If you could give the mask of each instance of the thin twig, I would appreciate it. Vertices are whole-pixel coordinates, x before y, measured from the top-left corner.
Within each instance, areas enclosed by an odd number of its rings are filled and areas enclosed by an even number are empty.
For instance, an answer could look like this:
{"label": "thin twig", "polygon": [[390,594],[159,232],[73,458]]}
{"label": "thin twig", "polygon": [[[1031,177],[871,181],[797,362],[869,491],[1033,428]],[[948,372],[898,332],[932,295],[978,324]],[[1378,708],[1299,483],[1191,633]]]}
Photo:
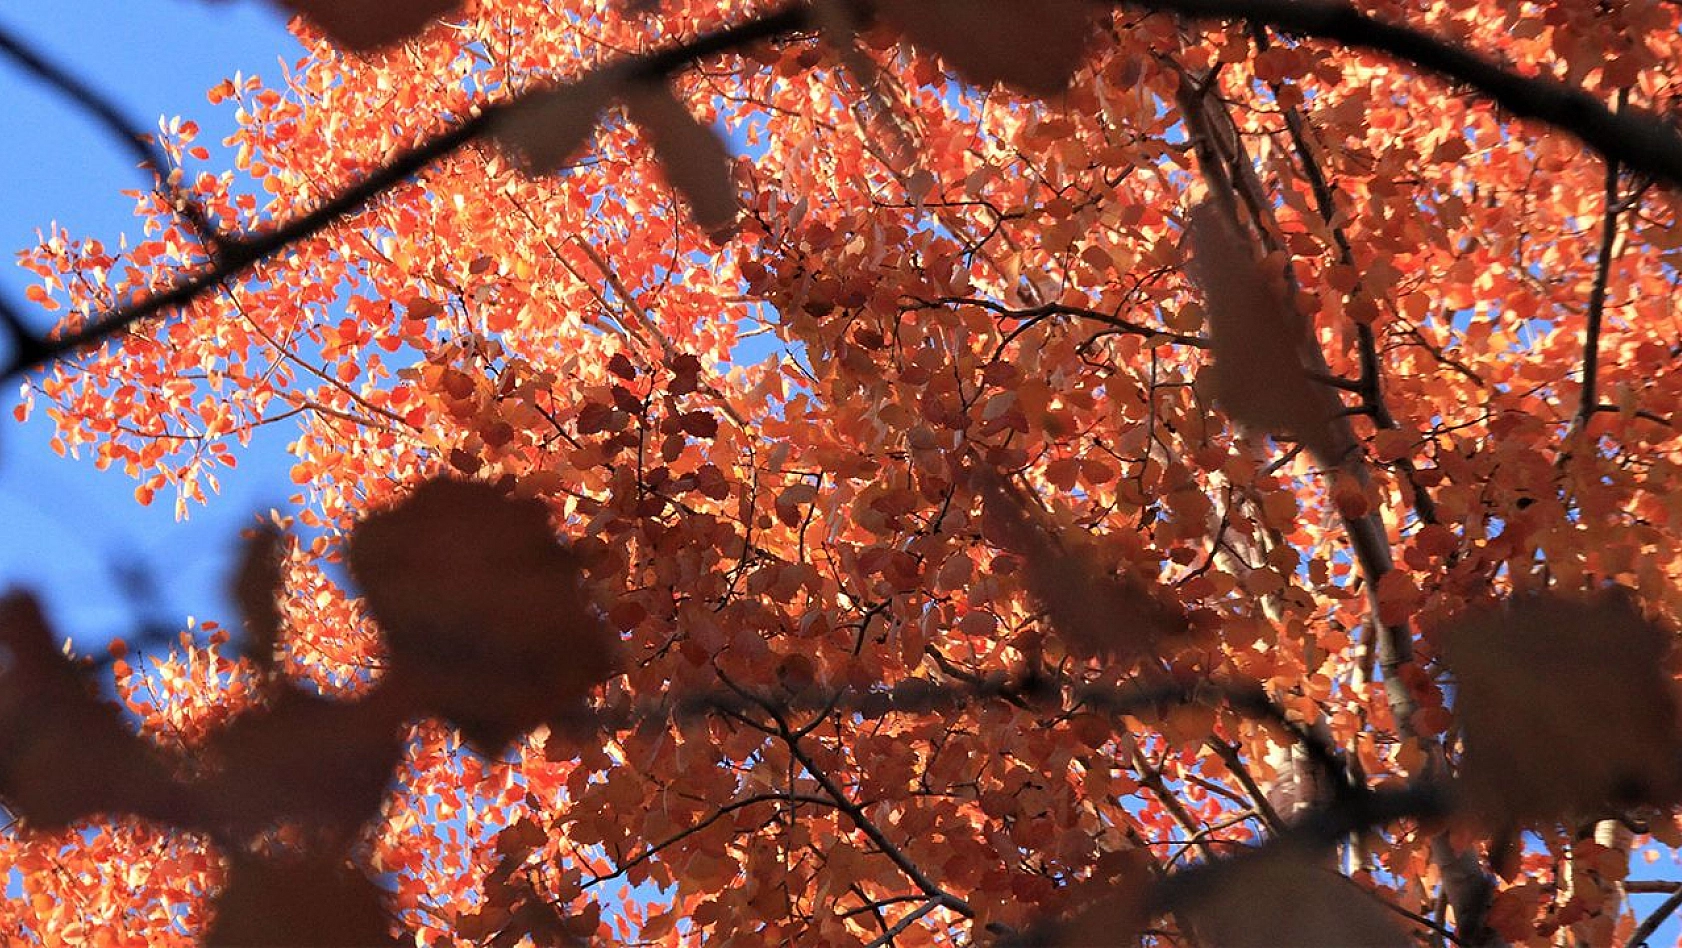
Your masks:
{"label": "thin twig", "polygon": [[1682,906],[1682,888],[1678,888],[1652,913],[1633,931],[1627,944],[1631,948],[1645,948],[1647,941],[1666,920]]}
{"label": "thin twig", "polygon": [[975,306],[1012,319],[1030,321],[1050,316],[1070,316],[1097,322],[1124,333],[1202,349],[1208,349],[1211,343],[1205,338],[1147,326],[1126,320],[1112,314],[1087,308],[1054,303],[1050,303],[1028,308],[1012,308],[995,301],[982,298],[948,296],[925,300],[914,300],[918,308],[928,308],[938,306]]}
{"label": "thin twig", "polygon": [[938,900],[929,900],[917,909],[909,913],[884,931],[880,936],[869,943],[865,948],[882,948],[893,943],[894,938],[905,931],[919,920],[942,905]]}
{"label": "thin twig", "polygon": [[[1608,158],[1606,162],[1602,231],[1587,309],[1583,348],[1582,390],[1574,428],[1585,431],[1600,402],[1597,386],[1600,341],[1607,291],[1613,259],[1617,249],[1621,203],[1619,199],[1620,167],[1616,158]],[[1627,98],[1627,91],[1619,90],[1618,101],[1621,108]]]}

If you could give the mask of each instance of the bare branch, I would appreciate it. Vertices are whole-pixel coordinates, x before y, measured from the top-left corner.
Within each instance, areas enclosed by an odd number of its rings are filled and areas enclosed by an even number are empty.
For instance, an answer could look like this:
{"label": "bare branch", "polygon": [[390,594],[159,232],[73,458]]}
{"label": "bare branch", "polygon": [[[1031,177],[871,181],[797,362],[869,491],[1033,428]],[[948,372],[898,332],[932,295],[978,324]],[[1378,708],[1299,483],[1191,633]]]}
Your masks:
{"label": "bare branch", "polygon": [[915,910],[909,913],[884,931],[880,936],[869,943],[865,948],[882,948],[893,943],[893,939],[942,904],[937,900],[930,900]]}
{"label": "bare branch", "polygon": [[[1588,301],[1584,339],[1582,390],[1574,428],[1583,431],[1597,410],[1599,401],[1597,388],[1600,338],[1612,262],[1616,253],[1622,203],[1619,197],[1620,181],[1620,167],[1617,158],[1608,158],[1606,162],[1604,204],[1601,238],[1597,254],[1595,271]],[[1618,98],[1621,107],[1627,97],[1627,91],[1620,91]]]}
{"label": "bare branch", "polygon": [[1645,948],[1649,939],[1666,920],[1682,906],[1682,888],[1678,888],[1652,913],[1638,925],[1631,935],[1627,944],[1632,948]]}

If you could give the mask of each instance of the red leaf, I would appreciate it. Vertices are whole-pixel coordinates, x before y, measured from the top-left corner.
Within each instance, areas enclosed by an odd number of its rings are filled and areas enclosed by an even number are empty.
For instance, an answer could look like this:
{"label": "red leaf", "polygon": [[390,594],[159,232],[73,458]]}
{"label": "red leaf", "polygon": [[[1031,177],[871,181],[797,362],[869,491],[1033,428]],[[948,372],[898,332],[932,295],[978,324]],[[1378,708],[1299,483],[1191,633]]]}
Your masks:
{"label": "red leaf", "polygon": [[718,432],[718,423],[716,417],[709,411],[692,411],[680,416],[679,423],[683,431],[693,436],[703,438],[715,438]]}

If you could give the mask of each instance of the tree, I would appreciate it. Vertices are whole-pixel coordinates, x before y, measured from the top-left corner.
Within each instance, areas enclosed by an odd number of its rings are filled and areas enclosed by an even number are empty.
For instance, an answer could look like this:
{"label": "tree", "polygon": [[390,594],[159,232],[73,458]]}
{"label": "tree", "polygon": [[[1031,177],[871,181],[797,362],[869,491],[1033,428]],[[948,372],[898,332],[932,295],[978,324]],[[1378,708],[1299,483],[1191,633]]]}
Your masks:
{"label": "tree", "polygon": [[[485,1],[416,33],[362,3],[297,4],[356,55],[321,41],[280,88],[227,82],[210,93],[242,108],[234,169],[213,173],[189,126],[157,142],[160,190],[139,196],[149,237],[121,251],[56,234],[24,261],[41,277],[35,301],[70,312],[53,340],[16,332],[31,410],[52,411],[64,445],[136,473],[138,500],[204,501],[242,432],[298,418],[295,510],[255,535],[237,580],[246,628],[187,634],[138,661],[113,644],[115,687],[143,735],[94,697],[26,596],[5,601],[0,795],[22,820],[0,843],[22,875],[6,934],[20,943],[371,942],[394,930],[430,943],[1077,944],[1398,944],[1640,940],[1682,899],[1637,923],[1624,882],[1636,842],[1682,843],[1670,809],[1682,787],[1673,674],[1677,612],[1675,219],[1682,141],[1668,119],[1682,52],[1677,7],[1655,0],[1600,5],[1223,3],[1218,0],[674,4],[650,10]],[[768,332],[780,351],[754,363],[743,344]]]}

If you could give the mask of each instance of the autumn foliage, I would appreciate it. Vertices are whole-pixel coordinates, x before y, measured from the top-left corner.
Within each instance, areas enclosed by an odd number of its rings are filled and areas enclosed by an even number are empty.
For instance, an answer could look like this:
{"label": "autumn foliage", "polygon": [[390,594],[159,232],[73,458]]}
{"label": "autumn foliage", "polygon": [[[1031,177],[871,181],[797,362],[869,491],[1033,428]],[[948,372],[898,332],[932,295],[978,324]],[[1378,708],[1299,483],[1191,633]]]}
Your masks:
{"label": "autumn foliage", "polygon": [[293,506],[261,518],[230,577],[244,620],[78,658],[25,592],[0,600],[0,800],[16,819],[0,837],[9,886],[0,935],[8,944],[1337,945],[1619,944],[1644,939],[1682,899],[1641,914],[1628,876],[1639,851],[1681,845],[1682,731],[1676,694],[1682,567],[1677,309],[1682,9],[1672,3],[948,0],[387,3],[291,0],[310,53],[276,85],[244,76],[209,91],[241,118],[224,155],[175,122],[155,140],[156,190],[136,193],[144,236],[118,249],[56,231],[23,258],[61,328],[36,340],[11,319],[23,404],[58,423],[56,446],[134,475],[139,502],[208,503],[240,440],[262,424],[296,424]]}

